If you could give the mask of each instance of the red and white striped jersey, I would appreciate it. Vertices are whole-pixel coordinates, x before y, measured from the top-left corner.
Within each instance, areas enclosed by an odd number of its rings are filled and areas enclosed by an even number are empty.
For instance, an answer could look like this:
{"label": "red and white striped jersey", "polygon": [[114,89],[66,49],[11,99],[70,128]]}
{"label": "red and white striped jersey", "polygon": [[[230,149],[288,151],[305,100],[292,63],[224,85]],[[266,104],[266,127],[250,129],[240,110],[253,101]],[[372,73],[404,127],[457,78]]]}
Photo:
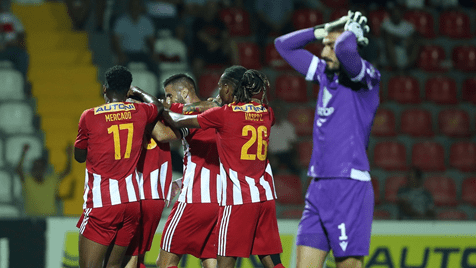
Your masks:
{"label": "red and white striped jersey", "polygon": [[78,134],[74,146],[79,149],[87,149],[86,170],[83,208],[94,208],[131,202],[139,201],[139,178],[137,174],[136,167],[142,150],[144,133],[147,124],[154,122],[158,112],[155,105],[140,103],[117,102],[106,104],[84,111],[79,122]]}
{"label": "red and white striped jersey", "polygon": [[170,146],[169,143],[156,143],[155,139],[151,139],[146,149],[142,151],[137,167],[137,169],[139,176],[139,181],[140,199],[143,200],[159,199],[163,200],[167,198],[169,194],[170,186],[172,179],[172,172]]}
{"label": "red and white striped jersey", "polygon": [[197,116],[200,125],[203,130],[216,130],[217,140],[217,145],[220,162],[220,168],[222,180],[223,195],[221,205],[238,205],[248,203],[252,203],[276,199],[276,195],[273,176],[267,155],[267,148],[271,127],[274,123],[274,114],[271,108],[254,102],[250,103],[232,103],[221,107],[213,108]]}
{"label": "red and white striped jersey", "polygon": [[[184,148],[184,161],[183,186],[178,201],[186,203],[219,203],[222,193],[221,189],[222,185],[221,181],[218,154],[215,136],[215,130],[190,129],[189,134],[182,139],[182,143]],[[179,113],[183,113],[183,104],[174,103],[169,110]],[[186,113],[189,114],[197,114],[195,113]]]}

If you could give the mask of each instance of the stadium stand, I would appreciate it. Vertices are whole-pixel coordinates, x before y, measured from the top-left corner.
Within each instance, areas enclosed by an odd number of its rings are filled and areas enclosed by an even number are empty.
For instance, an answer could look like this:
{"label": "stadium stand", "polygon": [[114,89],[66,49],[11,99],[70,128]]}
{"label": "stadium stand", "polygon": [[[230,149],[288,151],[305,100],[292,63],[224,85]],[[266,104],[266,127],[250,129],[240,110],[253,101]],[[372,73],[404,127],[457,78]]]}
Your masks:
{"label": "stadium stand", "polygon": [[440,133],[447,136],[460,138],[467,137],[471,135],[469,114],[464,110],[452,108],[450,109],[446,109],[439,112],[438,117],[438,128]]}
{"label": "stadium stand", "polygon": [[426,80],[425,85],[425,90],[426,100],[438,104],[457,104],[458,100],[457,99],[457,89],[456,82],[453,78],[449,77],[438,76],[436,77],[432,77]]}
{"label": "stadium stand", "polygon": [[382,168],[386,170],[407,170],[406,151],[405,145],[397,141],[387,141],[383,142],[377,143],[374,149],[374,163],[376,167]]}
{"label": "stadium stand", "polygon": [[408,21],[414,25],[416,30],[425,38],[435,38],[436,36],[434,29],[434,20],[432,14],[423,10],[409,10],[404,14],[404,19]]}
{"label": "stadium stand", "polygon": [[417,167],[425,171],[443,171],[447,168],[445,167],[444,154],[444,149],[442,145],[436,142],[426,141],[424,142],[420,142],[413,145],[412,152],[412,165]]}
{"label": "stadium stand", "polygon": [[413,109],[408,109],[403,111],[401,115],[401,122],[400,126],[401,130],[401,133],[406,134],[417,137],[429,137],[433,136],[432,124],[432,120],[430,112],[426,110],[422,109],[415,108]]}
{"label": "stadium stand", "polygon": [[271,43],[266,46],[265,51],[265,65],[272,68],[276,70],[292,70],[292,68],[279,54],[276,49],[274,45],[274,43]]}
{"label": "stadium stand", "polygon": [[303,103],[308,101],[307,94],[307,85],[305,80],[303,76],[298,74],[289,74],[285,73],[278,76],[275,81],[275,93],[276,97],[290,103],[299,102]]}
{"label": "stadium stand", "polygon": [[238,48],[239,59],[240,65],[244,66],[245,68],[252,69],[256,69],[258,70],[262,68],[261,57],[261,53],[258,45],[254,43],[250,42],[241,42],[237,44]]}
{"label": "stadium stand", "polygon": [[471,177],[464,179],[464,180],[462,184],[462,190],[461,197],[462,201],[476,207],[476,177]]}
{"label": "stadium stand", "polygon": [[438,214],[436,216],[436,218],[439,220],[466,220],[469,218],[468,217],[467,213],[461,210],[455,209],[447,209],[436,213]]}
{"label": "stadium stand", "polygon": [[372,176],[371,180],[374,192],[375,201],[375,205],[377,205],[381,204],[382,198],[381,199],[380,188],[380,184],[378,178],[374,176]]}
{"label": "stadium stand", "polygon": [[470,19],[468,15],[463,12],[455,10],[447,10],[449,11],[444,11],[440,13],[439,18],[439,32],[441,35],[456,39],[469,38],[471,37],[471,33],[470,29],[471,29]]}
{"label": "stadium stand", "polygon": [[274,176],[276,191],[277,196],[279,197],[278,200],[279,203],[285,205],[299,205],[304,204],[304,200],[303,195],[301,181],[299,176],[294,175],[278,174]]}
{"label": "stadium stand", "polygon": [[422,45],[417,63],[419,68],[425,71],[432,72],[444,72],[448,69],[441,63],[446,59],[446,55],[445,51],[443,47],[438,45]]}
{"label": "stadium stand", "polygon": [[448,177],[438,176],[432,176],[425,179],[424,187],[430,191],[434,199],[434,202],[436,206],[442,207],[446,206],[450,206],[455,207],[458,203],[456,197],[457,197],[456,192],[456,185],[453,179]]}
{"label": "stadium stand", "polygon": [[13,191],[12,178],[11,174],[8,171],[4,170],[0,170],[0,185],[2,185],[2,187],[0,187],[0,203],[9,203],[13,201],[12,195]]}
{"label": "stadium stand", "polygon": [[379,137],[391,137],[396,135],[396,130],[395,115],[393,111],[389,109],[381,108],[379,108],[376,113],[372,127],[371,135]]}
{"label": "stadium stand", "polygon": [[472,172],[476,171],[476,144],[471,142],[461,141],[463,142],[457,142],[452,144],[450,150],[450,164],[451,166],[460,170],[464,172]]}
{"label": "stadium stand", "polygon": [[407,179],[406,176],[390,176],[386,178],[385,183],[385,187],[384,191],[385,195],[385,201],[391,203],[396,203],[398,190],[407,183]]}
{"label": "stadium stand", "polygon": [[386,10],[380,9],[376,9],[378,10],[373,10],[369,11],[368,15],[369,25],[372,32],[376,37],[380,37],[380,27],[384,19],[388,17],[388,13]]}
{"label": "stadium stand", "polygon": [[476,70],[476,46],[466,45],[459,45],[454,47],[452,53],[452,57],[454,68],[465,72],[475,72]]}
{"label": "stadium stand", "polygon": [[228,30],[229,35],[234,37],[241,36],[248,36],[251,34],[250,25],[249,13],[245,9],[233,7],[234,8],[226,8],[221,10],[219,15],[225,24]]}
{"label": "stadium stand", "polygon": [[312,140],[304,140],[298,143],[298,150],[299,162],[300,166],[306,169],[308,167],[312,153]]}
{"label": "stadium stand", "polygon": [[314,121],[314,114],[315,110],[311,108],[307,107],[297,107],[289,110],[288,115],[288,119],[294,126],[296,130],[296,134],[299,136],[307,136],[312,134]]}
{"label": "stadium stand", "polygon": [[295,29],[302,29],[312,27],[323,23],[323,14],[318,10],[303,9],[299,9],[294,11],[292,19],[292,22]]}
{"label": "stadium stand", "polygon": [[26,102],[22,101],[11,101],[9,102],[5,102],[0,105],[0,130],[7,134],[30,133],[34,133],[33,119],[34,121],[34,112],[30,104]]}
{"label": "stadium stand", "polygon": [[467,78],[463,81],[462,90],[462,101],[469,102],[475,104],[476,104],[476,77],[469,77],[471,78]]}
{"label": "stadium stand", "polygon": [[12,68],[2,68],[0,71],[0,80],[2,83],[0,86],[0,90],[2,94],[0,94],[0,101],[19,100],[23,100],[26,98],[24,88],[24,80],[21,73],[17,71]]}
{"label": "stadium stand", "polygon": [[415,77],[409,76],[394,76],[389,79],[387,84],[388,94],[388,99],[403,104],[411,103],[415,104],[421,102],[420,90],[420,86],[418,81]]}

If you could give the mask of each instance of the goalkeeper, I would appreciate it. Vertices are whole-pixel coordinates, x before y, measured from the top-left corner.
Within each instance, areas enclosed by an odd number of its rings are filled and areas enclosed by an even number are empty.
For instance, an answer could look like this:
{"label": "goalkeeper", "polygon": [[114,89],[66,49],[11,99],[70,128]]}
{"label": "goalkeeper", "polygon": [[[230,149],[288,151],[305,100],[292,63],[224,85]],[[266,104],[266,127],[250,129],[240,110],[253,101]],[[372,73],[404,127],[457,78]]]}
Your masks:
{"label": "goalkeeper", "polygon": [[[366,18],[359,12],[349,12],[349,14],[336,21],[311,28],[296,31],[275,39],[275,47],[284,59],[309,81],[317,81],[320,85],[313,131],[313,150],[307,175],[313,178],[306,195],[306,205],[299,226],[297,236],[297,268],[306,267],[322,267],[328,252],[332,249],[338,268],[355,268],[364,267],[363,259],[369,252],[371,229],[374,206],[374,195],[369,172],[369,163],[366,153],[370,131],[379,102],[379,92],[380,72],[359,55],[358,49],[369,44],[366,35],[369,31]],[[317,40],[321,41],[324,46],[320,58],[302,48],[307,44]]]}

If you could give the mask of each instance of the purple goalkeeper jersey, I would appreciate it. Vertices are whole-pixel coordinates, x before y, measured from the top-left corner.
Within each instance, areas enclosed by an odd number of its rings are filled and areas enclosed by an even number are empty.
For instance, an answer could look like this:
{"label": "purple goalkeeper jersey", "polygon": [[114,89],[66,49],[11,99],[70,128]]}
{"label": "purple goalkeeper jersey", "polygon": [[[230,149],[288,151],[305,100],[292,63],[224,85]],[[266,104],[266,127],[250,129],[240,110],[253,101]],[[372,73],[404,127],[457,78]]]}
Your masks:
{"label": "purple goalkeeper jersey", "polygon": [[308,170],[308,176],[322,178],[343,177],[366,181],[370,180],[369,169],[369,163],[366,152],[373,119],[379,104],[379,89],[380,73],[368,62],[362,59],[358,53],[356,39],[354,34],[346,31],[337,38],[335,45],[335,53],[340,62],[345,73],[340,75],[332,74],[325,74],[326,62],[302,48],[309,42],[315,41],[312,28],[282,36],[276,39],[275,46],[280,53],[297,71],[306,76],[306,80],[319,82],[320,86],[313,128],[313,151]]}

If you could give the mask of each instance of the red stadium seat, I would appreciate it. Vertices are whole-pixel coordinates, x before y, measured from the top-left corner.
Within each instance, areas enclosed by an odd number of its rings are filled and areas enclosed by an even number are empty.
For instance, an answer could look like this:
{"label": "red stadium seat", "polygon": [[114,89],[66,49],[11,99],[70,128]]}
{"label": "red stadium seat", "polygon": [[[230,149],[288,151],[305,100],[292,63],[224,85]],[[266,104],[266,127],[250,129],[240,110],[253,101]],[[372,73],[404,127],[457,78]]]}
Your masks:
{"label": "red stadium seat", "polygon": [[453,11],[444,11],[440,14],[439,19],[439,33],[442,35],[457,39],[462,38],[471,38],[470,25],[470,20],[468,16],[464,12],[452,10]]}
{"label": "red stadium seat", "polygon": [[299,136],[304,136],[311,135],[313,130],[314,119],[315,109],[311,108],[303,107],[297,107],[299,108],[294,108],[289,111],[288,115],[288,119],[294,126],[296,130],[296,134]]}
{"label": "red stadium seat", "polygon": [[278,202],[282,204],[295,204],[295,205],[304,203],[304,198],[303,198],[301,182],[299,176],[295,175],[275,175],[274,180],[276,189],[276,193],[278,197]]}
{"label": "red stadium seat", "polygon": [[274,43],[271,43],[266,46],[265,51],[265,64],[268,66],[273,68],[277,70],[293,70],[293,68],[284,60],[276,49],[274,45]]}
{"label": "red stadium seat", "polygon": [[377,144],[374,149],[374,162],[376,166],[388,170],[407,170],[406,157],[406,149],[403,144],[398,142],[389,141],[387,142],[382,142]]}
{"label": "red stadium seat", "polygon": [[429,111],[421,109],[409,109],[402,112],[401,117],[401,132],[413,136],[428,137],[433,136],[432,123],[431,115]]}
{"label": "red stadium seat", "polygon": [[251,34],[250,25],[249,15],[247,11],[243,9],[239,8],[227,8],[220,11],[220,17],[227,27],[230,36],[248,36]]}
{"label": "red stadium seat", "polygon": [[347,15],[348,13],[348,9],[341,6],[339,6],[338,9],[334,9],[331,13],[330,17],[330,21],[333,21],[338,19],[342,17]]}
{"label": "red stadium seat", "polygon": [[444,153],[444,149],[442,145],[438,143],[432,142],[421,142],[413,145],[412,152],[412,165],[417,167],[425,171],[445,171]]}
{"label": "red stadium seat", "polygon": [[259,46],[255,43],[247,42],[241,42],[243,43],[238,43],[238,49],[240,65],[244,66],[245,68],[252,69],[261,69],[261,58]]}
{"label": "red stadium seat", "polygon": [[389,211],[381,209],[374,209],[374,213],[373,218],[375,220],[389,220],[391,219],[391,215]]}
{"label": "red stadium seat", "polygon": [[417,79],[411,76],[395,76],[389,79],[387,89],[388,87],[388,99],[401,103],[421,103],[420,93],[420,89],[419,84]]}
{"label": "red stadium seat", "polygon": [[471,102],[474,104],[476,104],[476,77],[472,77],[464,80],[462,87],[462,100],[464,101]]}
{"label": "red stadium seat", "polygon": [[430,177],[426,179],[424,183],[424,187],[430,191],[433,197],[436,206],[457,206],[456,190],[456,186],[454,181],[452,178],[439,176],[434,177]]}
{"label": "red stadium seat", "polygon": [[456,209],[452,210],[448,210],[450,209],[442,211],[441,211],[437,213],[436,218],[439,220],[458,220],[458,221],[462,220],[466,220],[468,219],[468,215],[464,211]]}
{"label": "red stadium seat", "polygon": [[371,134],[375,136],[394,136],[396,135],[395,128],[395,117],[393,111],[383,108],[379,108],[376,113],[373,123]]}
{"label": "red stadium seat", "polygon": [[434,21],[433,16],[429,13],[425,11],[421,10],[410,10],[405,13],[404,18],[415,26],[415,28],[423,37],[428,38],[433,38],[437,35],[435,35],[434,26]]}
{"label": "red stadium seat", "polygon": [[386,17],[388,17],[388,13],[386,10],[380,9],[378,10],[374,10],[369,12],[368,15],[369,25],[371,30],[374,34],[376,37],[380,36],[381,30],[380,30],[382,22],[383,22]]}
{"label": "red stadium seat", "polygon": [[425,71],[434,72],[442,72],[447,70],[447,68],[443,67],[442,62],[446,59],[446,55],[443,47],[436,45],[423,45],[420,51],[418,63],[417,64],[419,68]]}
{"label": "red stadium seat", "polygon": [[439,77],[433,77],[428,79],[425,83],[426,100],[434,102],[438,104],[457,104],[457,89],[456,82],[453,78],[447,77],[437,76]]}
{"label": "red stadium seat", "polygon": [[307,168],[309,165],[312,153],[313,144],[312,140],[305,140],[307,141],[303,141],[298,144],[299,164],[303,167]]}
{"label": "red stadium seat", "polygon": [[476,207],[476,177],[471,177],[473,178],[467,178],[463,181],[462,186],[462,199],[463,201]]}
{"label": "red stadium seat", "polygon": [[303,9],[299,9],[294,11],[292,19],[292,22],[295,29],[302,29],[312,27],[323,23],[323,14],[318,10]]}
{"label": "red stadium seat", "polygon": [[305,49],[311,52],[312,54],[317,56],[320,57],[322,50],[324,47],[322,43],[314,42],[305,46]]}
{"label": "red stadium seat", "polygon": [[374,192],[375,201],[375,205],[377,205],[381,203],[380,188],[380,187],[379,183],[378,178],[374,177],[373,176],[371,180]]}
{"label": "red stadium seat", "polygon": [[450,149],[450,164],[451,166],[460,170],[464,172],[469,172],[476,171],[476,143],[466,142],[457,142],[452,145]]}
{"label": "red stadium seat", "polygon": [[215,72],[209,72],[211,73],[206,73],[200,76],[198,83],[199,91],[201,97],[204,98],[212,97],[213,92],[218,88],[218,82],[221,76],[221,73]]}
{"label": "red stadium seat", "polygon": [[398,191],[401,187],[405,186],[407,182],[407,178],[404,176],[391,176],[386,179],[385,184],[385,200],[388,202],[392,203],[396,203],[397,201],[397,197]]}
{"label": "red stadium seat", "polygon": [[468,113],[463,110],[454,109],[449,109],[441,111],[438,116],[438,120],[439,132],[447,136],[454,137],[470,137],[470,119]]}
{"label": "red stadium seat", "polygon": [[346,8],[349,4],[348,0],[323,0],[322,3],[331,8]]}
{"label": "red stadium seat", "polygon": [[453,50],[453,60],[454,68],[463,71],[472,72],[476,71],[476,46],[456,46]]}
{"label": "red stadium seat", "polygon": [[275,83],[276,97],[283,100],[287,102],[305,102],[308,100],[307,95],[307,83],[302,75],[286,74],[281,74],[276,78]]}

